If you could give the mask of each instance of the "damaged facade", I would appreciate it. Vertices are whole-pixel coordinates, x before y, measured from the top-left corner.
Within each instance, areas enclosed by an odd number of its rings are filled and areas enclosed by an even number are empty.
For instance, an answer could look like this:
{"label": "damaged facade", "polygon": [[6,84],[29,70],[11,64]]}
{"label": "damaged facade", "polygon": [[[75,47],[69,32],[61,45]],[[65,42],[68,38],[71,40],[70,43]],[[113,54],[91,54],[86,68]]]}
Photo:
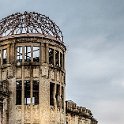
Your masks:
{"label": "damaged facade", "polygon": [[93,117],[91,111],[87,109],[82,107],[78,107],[74,102],[70,101],[65,101],[65,84],[66,86],[65,77],[65,56],[66,48],[63,42],[63,38],[62,33],[58,26],[52,21],[47,17],[38,13],[32,12],[24,12],[23,14],[19,13],[14,14],[9,16],[5,18],[0,21],[0,124],[97,124],[97,121]]}
{"label": "damaged facade", "polygon": [[97,124],[97,121],[93,116],[92,112],[88,109],[84,107],[80,106],[77,106],[76,103],[72,102],[74,101],[68,100],[70,101],[66,101],[66,108],[65,106],[66,110],[66,124]]}

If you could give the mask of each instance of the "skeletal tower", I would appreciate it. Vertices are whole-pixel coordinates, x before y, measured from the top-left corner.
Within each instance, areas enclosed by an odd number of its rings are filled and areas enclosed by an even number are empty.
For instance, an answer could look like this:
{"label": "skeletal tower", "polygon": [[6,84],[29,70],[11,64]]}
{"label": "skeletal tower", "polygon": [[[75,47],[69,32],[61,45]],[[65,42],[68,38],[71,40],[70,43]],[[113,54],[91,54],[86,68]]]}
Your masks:
{"label": "skeletal tower", "polygon": [[0,22],[0,124],[64,124],[65,122],[65,90],[65,54],[66,48],[63,42],[63,38],[62,33],[58,26],[54,22],[44,15],[38,13],[32,12],[26,12],[22,13],[16,13],[4,18]]}

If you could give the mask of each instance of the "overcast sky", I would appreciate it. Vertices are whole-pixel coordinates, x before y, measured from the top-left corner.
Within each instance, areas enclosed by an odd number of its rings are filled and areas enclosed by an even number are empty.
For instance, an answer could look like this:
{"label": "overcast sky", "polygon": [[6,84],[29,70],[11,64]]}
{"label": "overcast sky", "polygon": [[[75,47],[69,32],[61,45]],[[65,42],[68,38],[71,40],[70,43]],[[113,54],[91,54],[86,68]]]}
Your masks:
{"label": "overcast sky", "polygon": [[78,104],[86,107],[92,110],[94,116],[99,122],[99,124],[124,124],[124,70],[124,0],[0,0],[0,19],[16,12],[35,11],[50,17],[60,28],[63,32],[65,45],[67,46],[66,62],[67,78],[66,76],[67,90],[67,98],[72,100]]}

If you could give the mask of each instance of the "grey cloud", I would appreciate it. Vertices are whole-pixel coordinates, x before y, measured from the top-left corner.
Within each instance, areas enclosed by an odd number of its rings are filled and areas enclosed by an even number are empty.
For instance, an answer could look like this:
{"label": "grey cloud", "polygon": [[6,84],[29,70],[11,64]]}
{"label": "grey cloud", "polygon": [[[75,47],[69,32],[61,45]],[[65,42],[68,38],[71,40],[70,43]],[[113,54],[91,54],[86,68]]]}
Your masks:
{"label": "grey cloud", "polygon": [[[107,123],[111,124],[115,124],[119,123],[119,124],[123,123],[123,119],[124,111],[123,107],[120,106],[123,106],[124,101],[123,100],[117,101],[107,100],[109,101],[99,101],[96,105],[95,109],[99,110],[98,115],[99,117],[99,114],[102,114],[103,120],[104,118],[103,122],[100,122],[100,124],[104,124]],[[105,108],[107,109],[104,109]]]}
{"label": "grey cloud", "polygon": [[99,124],[123,124],[124,122],[123,118],[124,112],[123,106],[124,82],[124,35],[123,36],[124,28],[124,0],[62,0],[54,0],[50,1],[46,0],[24,0],[20,1],[14,0],[0,0],[0,19],[12,13],[18,12],[29,11],[35,11],[44,14],[52,19],[58,25],[59,25],[63,32],[65,44],[67,45],[67,58],[66,62],[67,74],[67,98],[75,101],[80,105],[85,106],[89,108],[93,111],[94,116],[99,120]]}

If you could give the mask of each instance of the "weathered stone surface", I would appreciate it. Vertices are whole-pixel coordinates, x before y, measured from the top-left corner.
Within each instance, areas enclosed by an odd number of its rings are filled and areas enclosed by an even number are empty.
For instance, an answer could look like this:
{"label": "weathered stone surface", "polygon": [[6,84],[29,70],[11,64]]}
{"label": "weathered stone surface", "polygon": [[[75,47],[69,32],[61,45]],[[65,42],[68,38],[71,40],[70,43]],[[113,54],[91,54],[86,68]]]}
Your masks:
{"label": "weathered stone surface", "polygon": [[[27,28],[31,23],[29,23],[33,16],[38,22],[41,18],[35,18],[38,17],[38,13],[29,13],[25,12],[25,14],[21,17],[26,20],[18,20],[20,18],[19,13],[14,14],[19,22],[24,23],[26,22],[27,27],[20,27],[25,29],[26,33],[14,34],[14,32],[10,32],[11,35],[0,37],[0,97],[0,124],[97,124],[97,121],[93,117],[91,111],[85,108],[86,107],[81,107],[77,106],[75,102],[69,101],[65,102],[65,83],[66,85],[65,78],[66,77],[65,70],[65,57],[66,48],[63,42],[62,32],[59,29],[53,22],[52,25],[52,30],[42,29],[42,31],[47,34],[37,33],[30,32],[37,29],[31,29]],[[47,25],[52,22],[44,16],[42,16],[46,18],[45,23],[48,22]],[[16,20],[12,20],[12,24],[14,24]],[[43,25],[47,28],[51,26]],[[53,53],[48,50],[53,49]],[[3,26],[6,30],[10,29]],[[34,26],[41,24],[40,22]],[[15,27],[11,29],[15,30]],[[52,35],[47,32],[49,31]],[[5,33],[4,31],[0,33]],[[21,31],[23,32],[21,28],[20,32]],[[34,19],[32,23],[34,23]]]}
{"label": "weathered stone surface", "polygon": [[85,107],[75,105],[77,104],[75,103],[74,102],[70,100],[71,101],[66,101],[66,120],[67,124],[97,124],[98,122],[97,121],[93,116],[90,110],[85,108]]}

